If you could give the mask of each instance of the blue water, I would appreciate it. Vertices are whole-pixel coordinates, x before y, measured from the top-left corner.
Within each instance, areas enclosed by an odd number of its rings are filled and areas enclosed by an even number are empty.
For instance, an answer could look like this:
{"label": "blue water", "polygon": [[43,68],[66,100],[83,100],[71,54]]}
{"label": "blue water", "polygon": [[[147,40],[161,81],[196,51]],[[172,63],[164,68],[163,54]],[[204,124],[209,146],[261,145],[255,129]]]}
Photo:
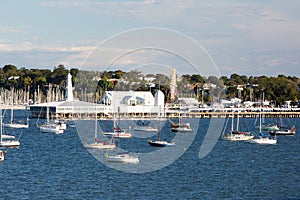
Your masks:
{"label": "blue water", "polygon": [[[20,140],[22,145],[17,149],[9,149],[4,160],[0,165],[1,172],[0,177],[1,182],[0,193],[0,199],[128,199],[292,199],[300,199],[300,147],[300,134],[297,130],[296,136],[288,137],[278,137],[278,145],[260,145],[241,142],[230,142],[219,139],[211,152],[202,159],[198,159],[198,153],[209,123],[209,119],[201,119],[198,132],[192,144],[181,157],[170,165],[157,171],[135,174],[118,171],[108,167],[97,160],[83,147],[75,129],[69,128],[62,135],[41,134],[34,125],[36,119],[32,119],[30,128],[23,131]],[[147,145],[147,139],[134,139],[139,142],[139,148],[145,148],[144,151],[156,151]],[[241,127],[253,127],[254,119],[241,119]],[[300,119],[283,119],[290,124],[300,128]],[[124,146],[134,145],[133,141],[125,140]],[[22,131],[12,131],[15,135],[20,135]],[[20,110],[16,117],[23,118]]]}

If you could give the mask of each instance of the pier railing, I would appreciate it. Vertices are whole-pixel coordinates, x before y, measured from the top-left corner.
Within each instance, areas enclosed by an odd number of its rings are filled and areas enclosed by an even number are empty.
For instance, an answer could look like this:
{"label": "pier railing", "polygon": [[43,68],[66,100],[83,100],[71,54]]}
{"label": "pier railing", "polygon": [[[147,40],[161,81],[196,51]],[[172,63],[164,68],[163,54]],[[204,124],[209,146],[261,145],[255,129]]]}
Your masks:
{"label": "pier railing", "polygon": [[[232,116],[233,114],[235,118],[236,117],[239,115],[239,117],[244,118],[254,118],[258,117],[259,114],[261,114],[266,118],[299,118],[300,116],[300,112],[296,111],[278,112],[225,112],[217,111],[215,112],[194,112],[184,113],[180,113],[180,116],[184,118],[227,118]],[[178,114],[172,113],[168,114],[167,113],[167,117],[171,117],[170,118],[174,117],[178,117]]]}

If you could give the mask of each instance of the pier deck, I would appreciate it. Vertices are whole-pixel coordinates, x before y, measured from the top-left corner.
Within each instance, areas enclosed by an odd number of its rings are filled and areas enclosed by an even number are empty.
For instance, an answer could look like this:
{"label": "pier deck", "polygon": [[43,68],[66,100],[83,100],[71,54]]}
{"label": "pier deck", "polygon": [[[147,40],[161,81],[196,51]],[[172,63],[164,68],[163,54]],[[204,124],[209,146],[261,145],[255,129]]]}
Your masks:
{"label": "pier deck", "polygon": [[[260,112],[238,112],[240,113],[234,112],[192,112],[190,113],[181,113],[181,117],[192,118],[227,118],[232,116],[237,117],[237,115],[242,118],[255,118],[259,116]],[[300,112],[261,112],[262,115],[266,118],[299,118],[300,116]],[[178,115],[173,113],[166,116],[170,117],[178,117]]]}

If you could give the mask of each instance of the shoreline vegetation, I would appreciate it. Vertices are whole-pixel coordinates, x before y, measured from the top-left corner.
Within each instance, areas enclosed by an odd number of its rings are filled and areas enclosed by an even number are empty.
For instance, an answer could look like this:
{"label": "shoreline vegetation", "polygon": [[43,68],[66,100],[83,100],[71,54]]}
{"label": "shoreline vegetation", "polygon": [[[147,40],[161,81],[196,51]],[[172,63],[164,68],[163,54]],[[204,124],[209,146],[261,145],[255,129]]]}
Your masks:
{"label": "shoreline vegetation", "polygon": [[[64,100],[65,96],[66,77],[69,72],[72,76],[72,81],[74,97],[79,100],[88,102],[99,103],[105,91],[115,90],[118,91],[126,91],[130,90],[137,91],[150,91],[154,94],[157,89],[161,90],[165,96],[165,103],[170,104],[173,100],[170,94],[170,77],[164,74],[144,74],[140,71],[134,70],[126,72],[120,70],[99,72],[95,71],[79,70],[76,68],[67,69],[62,65],[55,66],[53,70],[47,69],[28,69],[23,67],[19,69],[15,65],[8,64],[0,69],[0,101],[4,106],[3,108],[8,109],[8,105],[24,105],[37,104],[47,102]],[[275,108],[295,108],[300,106],[300,78],[293,76],[278,75],[277,77],[239,75],[234,73],[230,77],[224,76],[219,77],[213,76],[206,77],[196,74],[185,74],[176,77],[176,92],[180,98],[194,98],[198,100],[200,108],[213,105],[223,100],[240,99],[241,102],[233,103],[232,107],[238,107],[244,102],[255,102],[254,107],[262,106],[264,102],[268,102],[268,107]],[[21,107],[13,109],[26,109]],[[219,95],[218,99],[215,95]]]}

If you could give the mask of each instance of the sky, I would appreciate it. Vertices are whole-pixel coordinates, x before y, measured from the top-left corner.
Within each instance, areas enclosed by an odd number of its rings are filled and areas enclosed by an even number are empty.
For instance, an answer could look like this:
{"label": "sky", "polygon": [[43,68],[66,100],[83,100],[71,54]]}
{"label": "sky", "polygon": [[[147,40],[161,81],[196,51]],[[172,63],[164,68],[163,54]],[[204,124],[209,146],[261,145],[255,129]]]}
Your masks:
{"label": "sky", "polygon": [[119,69],[124,70],[138,69],[142,71],[157,72],[170,71],[173,67],[182,74],[189,73],[199,73],[206,76],[211,75],[222,75],[229,76],[234,73],[250,76],[276,76],[280,74],[300,77],[299,67],[300,63],[300,0],[212,0],[208,1],[200,0],[111,0],[28,0],[24,1],[10,0],[2,0],[0,4],[1,8],[0,17],[0,67],[9,64],[13,64],[20,68],[47,68],[52,69],[60,64],[68,68],[74,67],[98,71]]}

